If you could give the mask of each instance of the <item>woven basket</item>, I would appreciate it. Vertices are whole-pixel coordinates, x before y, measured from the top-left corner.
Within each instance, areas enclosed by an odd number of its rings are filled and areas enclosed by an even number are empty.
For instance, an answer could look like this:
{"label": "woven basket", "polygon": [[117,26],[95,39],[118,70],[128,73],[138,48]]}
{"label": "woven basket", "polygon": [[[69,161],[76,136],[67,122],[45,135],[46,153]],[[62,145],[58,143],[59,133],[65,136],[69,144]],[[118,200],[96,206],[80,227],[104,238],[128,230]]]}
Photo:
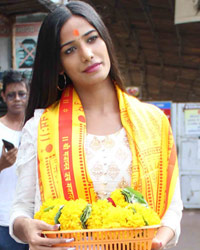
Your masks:
{"label": "woven basket", "polygon": [[159,226],[160,225],[154,226],[149,226],[138,228],[131,228],[109,229],[96,229],[84,230],[62,231],[47,231],[43,232],[44,236],[50,238],[74,238],[74,241],[70,243],[59,244],[54,246],[60,246],[75,247],[79,250],[120,250],[151,250],[152,240]]}

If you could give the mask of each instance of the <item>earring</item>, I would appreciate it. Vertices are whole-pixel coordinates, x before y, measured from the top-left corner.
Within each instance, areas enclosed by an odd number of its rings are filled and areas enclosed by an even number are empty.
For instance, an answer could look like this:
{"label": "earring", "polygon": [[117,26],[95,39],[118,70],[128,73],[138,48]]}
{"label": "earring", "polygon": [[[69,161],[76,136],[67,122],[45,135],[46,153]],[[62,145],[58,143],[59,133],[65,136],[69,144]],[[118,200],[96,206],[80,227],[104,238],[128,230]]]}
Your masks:
{"label": "earring", "polygon": [[[59,75],[59,82],[57,86],[57,88],[59,91],[63,91],[65,88],[67,84],[66,74],[65,76],[64,72],[62,75]],[[61,84],[60,85],[64,86],[62,87],[60,87],[59,84],[60,82]]]}

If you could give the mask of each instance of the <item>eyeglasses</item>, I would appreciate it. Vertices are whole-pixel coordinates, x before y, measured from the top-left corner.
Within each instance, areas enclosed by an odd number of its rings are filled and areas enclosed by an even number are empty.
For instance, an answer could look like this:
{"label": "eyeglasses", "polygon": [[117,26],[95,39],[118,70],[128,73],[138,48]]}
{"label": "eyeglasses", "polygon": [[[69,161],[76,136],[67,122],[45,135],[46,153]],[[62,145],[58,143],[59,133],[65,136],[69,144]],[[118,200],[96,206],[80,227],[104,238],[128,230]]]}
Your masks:
{"label": "eyeglasses", "polygon": [[18,96],[19,99],[21,100],[25,100],[27,97],[27,93],[23,91],[19,91],[17,92],[11,92],[6,95],[6,100],[9,101],[13,101]]}

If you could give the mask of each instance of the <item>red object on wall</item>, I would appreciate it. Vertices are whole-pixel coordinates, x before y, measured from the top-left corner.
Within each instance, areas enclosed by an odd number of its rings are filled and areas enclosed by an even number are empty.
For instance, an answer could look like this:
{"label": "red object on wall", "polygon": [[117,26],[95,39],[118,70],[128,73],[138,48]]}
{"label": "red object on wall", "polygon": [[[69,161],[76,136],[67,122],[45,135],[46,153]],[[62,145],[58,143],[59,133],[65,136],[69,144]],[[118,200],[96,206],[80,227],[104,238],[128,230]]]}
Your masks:
{"label": "red object on wall", "polygon": [[152,104],[153,104],[162,110],[168,118],[170,123],[171,123],[171,102],[165,101],[161,102],[148,102]]}

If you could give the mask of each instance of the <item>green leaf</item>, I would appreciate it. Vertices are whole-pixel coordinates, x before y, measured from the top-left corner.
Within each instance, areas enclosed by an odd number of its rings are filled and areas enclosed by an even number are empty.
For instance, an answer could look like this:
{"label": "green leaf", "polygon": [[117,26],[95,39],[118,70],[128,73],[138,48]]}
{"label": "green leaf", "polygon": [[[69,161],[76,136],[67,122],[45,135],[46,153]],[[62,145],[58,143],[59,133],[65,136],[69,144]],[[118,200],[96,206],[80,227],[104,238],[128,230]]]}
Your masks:
{"label": "green leaf", "polygon": [[87,220],[90,216],[92,209],[92,205],[91,204],[87,204],[87,205],[83,211],[83,212],[80,218],[82,225],[82,226],[85,230],[87,228],[86,225]]}
{"label": "green leaf", "polygon": [[145,226],[149,226],[148,222],[147,222],[144,217],[143,215],[143,219],[145,223]]}
{"label": "green leaf", "polygon": [[148,205],[147,201],[146,201],[141,193],[135,190],[131,187],[127,187],[122,190],[122,194],[124,195],[125,199],[128,203],[135,203],[137,202],[144,205],[148,207]]}
{"label": "green leaf", "polygon": [[60,217],[61,213],[62,208],[63,210],[64,205],[61,205],[57,213],[56,212],[56,217],[55,215],[54,220],[55,224],[59,224],[59,221],[58,221]]}
{"label": "green leaf", "polygon": [[124,188],[121,192],[124,196],[126,202],[131,203],[132,195],[132,193],[125,189]]}
{"label": "green leaf", "polygon": [[50,206],[46,208],[45,207],[44,212],[48,212],[50,210],[54,208],[54,206]]}

